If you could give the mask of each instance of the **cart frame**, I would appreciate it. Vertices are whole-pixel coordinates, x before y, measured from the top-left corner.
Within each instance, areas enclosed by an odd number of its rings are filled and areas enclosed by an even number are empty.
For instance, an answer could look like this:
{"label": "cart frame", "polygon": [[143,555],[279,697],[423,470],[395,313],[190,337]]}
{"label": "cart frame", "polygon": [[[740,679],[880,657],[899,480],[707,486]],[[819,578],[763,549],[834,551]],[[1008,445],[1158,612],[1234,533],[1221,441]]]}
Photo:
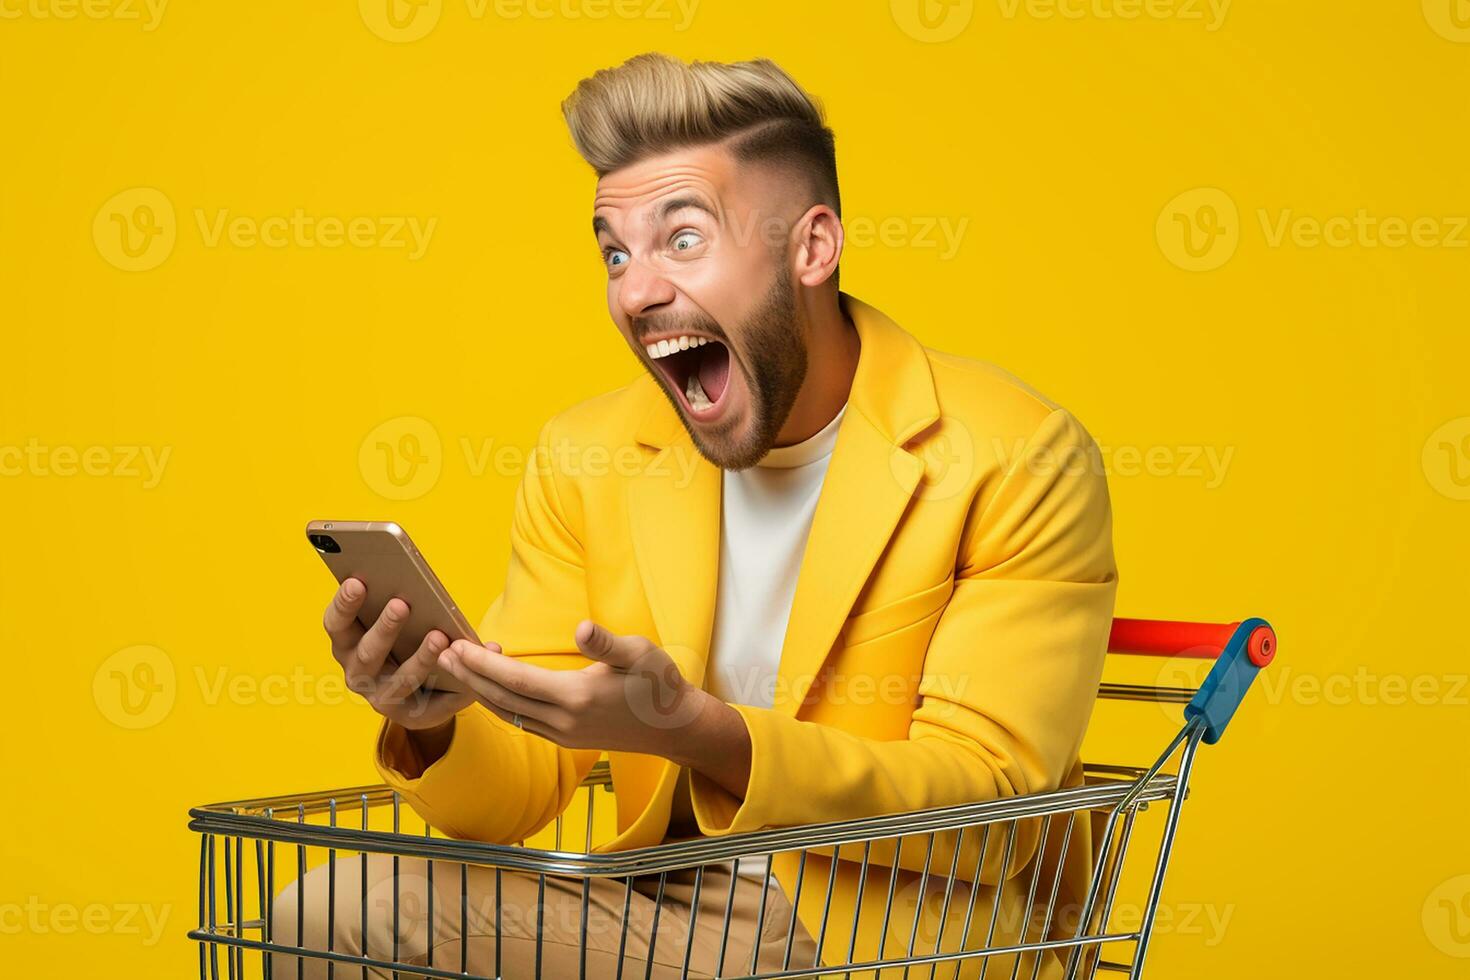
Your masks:
{"label": "cart frame", "polygon": [[[1086,785],[1050,792],[934,809],[669,843],[634,850],[598,853],[592,849],[597,797],[613,789],[607,764],[600,761],[582,783],[586,824],[579,851],[565,850],[565,814],[555,819],[550,847],[489,844],[445,838],[426,824],[422,833],[404,833],[402,798],[388,786],[376,785],[214,804],[190,810],[189,828],[200,835],[199,921],[188,937],[198,942],[200,980],[271,978],[272,954],[290,954],[299,975],[306,960],[326,961],[328,974],[490,979],[468,970],[466,941],[452,962],[434,963],[432,882],[435,867],[460,874],[460,917],[467,915],[469,867],[495,869],[497,895],[502,873],[535,875],[543,897],[548,875],[582,881],[580,977],[587,974],[588,882],[600,878],[624,881],[631,902],[635,879],[658,876],[658,899],[670,873],[694,870],[696,904],[705,868],[729,864],[732,873],[715,977],[760,980],[824,976],[905,976],[916,967],[956,975],[978,961],[982,978],[993,957],[1010,957],[1012,980],[1029,954],[1034,979],[1048,953],[1063,965],[1067,980],[1104,970],[1142,976],[1198,745],[1218,741],[1258,672],[1275,658],[1277,640],[1269,623],[1257,618],[1226,624],[1117,619],[1112,626],[1109,653],[1215,659],[1200,689],[1103,683],[1099,699],[1184,704],[1184,725],[1150,766],[1089,765]],[[338,951],[277,942],[271,927],[277,872],[291,865],[304,878],[309,849],[333,861],[351,855],[385,855],[393,858],[393,947],[387,957]],[[779,970],[759,970],[760,947],[749,963],[726,962],[739,859],[800,854],[792,905],[801,897],[809,853],[832,858],[813,964],[791,965],[795,910]],[[859,896],[845,957],[824,949],[838,857],[861,851],[861,882],[874,870],[890,875],[878,958],[854,961],[862,900]],[[900,860],[889,869],[869,860],[875,844],[895,840],[898,857],[909,838],[928,842],[908,943],[892,956],[885,955]],[[401,858],[424,859],[430,875],[428,963],[407,963],[400,959],[398,869]],[[993,946],[1002,896],[994,894],[983,945],[971,941],[982,864],[1004,847],[997,889],[1026,888],[1027,918],[1015,943]],[[1102,831],[1094,844],[1090,885],[1070,931],[1057,913],[1057,888],[1076,816],[1085,812]],[[1137,926],[1121,929],[1113,920],[1139,818],[1153,803],[1165,810],[1151,869],[1144,865]],[[1019,822],[1042,821],[1040,851],[1057,835],[1047,833],[1056,818],[1067,819],[1054,874],[1043,875],[1040,856],[1029,874],[1010,868]],[[916,940],[931,882],[943,891],[939,933],[928,953]],[[955,950],[943,950],[957,880],[967,883],[968,908]],[[976,870],[967,876],[957,865],[966,833],[981,835]],[[931,867],[937,836],[955,835],[949,867]],[[656,907],[646,955],[626,975],[652,972],[658,924]],[[689,976],[695,927],[688,927],[681,976]],[[617,971],[622,979],[628,922],[625,904]],[[536,978],[541,978],[541,906],[537,905]],[[496,904],[496,977],[500,970],[500,909]],[[1029,942],[1032,909],[1044,919]],[[294,853],[296,861],[277,860],[278,848]],[[1103,959],[1103,951],[1116,948],[1123,958]]]}

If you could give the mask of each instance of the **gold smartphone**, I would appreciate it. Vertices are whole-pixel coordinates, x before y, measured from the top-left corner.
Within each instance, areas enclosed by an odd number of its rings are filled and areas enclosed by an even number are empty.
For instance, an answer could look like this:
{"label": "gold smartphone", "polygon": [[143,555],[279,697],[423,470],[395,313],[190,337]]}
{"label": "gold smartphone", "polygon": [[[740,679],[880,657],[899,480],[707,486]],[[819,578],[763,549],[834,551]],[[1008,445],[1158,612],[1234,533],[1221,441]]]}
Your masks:
{"label": "gold smartphone", "polygon": [[[477,635],[405,531],[393,522],[313,521],[306,526],[307,538],[339,583],[352,576],[365,584],[368,592],[356,618],[365,630],[373,626],[392,597],[400,597],[410,606],[410,613],[390,654],[398,664],[415,654],[428,632],[438,628],[452,641],[463,638],[479,644]],[[448,673],[432,672],[424,685],[435,690],[461,692],[464,687]]]}

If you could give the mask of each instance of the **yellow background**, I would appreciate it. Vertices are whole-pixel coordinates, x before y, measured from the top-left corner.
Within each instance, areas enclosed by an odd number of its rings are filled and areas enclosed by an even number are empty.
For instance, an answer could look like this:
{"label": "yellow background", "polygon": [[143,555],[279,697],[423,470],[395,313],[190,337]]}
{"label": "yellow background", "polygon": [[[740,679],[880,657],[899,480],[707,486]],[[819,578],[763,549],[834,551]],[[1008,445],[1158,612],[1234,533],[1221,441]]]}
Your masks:
{"label": "yellow background", "polygon": [[[408,527],[462,603],[478,616],[501,582],[517,461],[552,412],[627,379],[638,369],[608,321],[588,218],[593,179],[568,145],[557,104],[580,76],[649,48],[707,58],[773,57],[826,102],[838,140],[849,241],[842,283],[938,348],[998,361],[1074,410],[1111,456],[1123,614],[1225,620],[1261,613],[1279,627],[1282,655],[1221,744],[1203,750],[1165,907],[1201,907],[1227,928],[1160,928],[1152,976],[1462,976],[1470,950],[1465,603],[1470,542],[1470,389],[1465,385],[1470,9],[1462,0],[1245,2],[1107,0],[811,3],[700,0],[689,18],[668,0],[431,1],[396,34],[377,3],[170,2],[155,22],[139,1],[0,0],[0,321],[2,348],[0,617],[7,786],[0,846],[0,973],[39,977],[192,975],[197,843],[184,827],[187,807],[210,801],[370,780],[371,713],[341,695],[318,625],[331,582],[300,533],[309,518],[393,518]],[[301,234],[277,248],[208,234],[222,212],[249,227],[295,214],[367,221],[362,244],[333,247]],[[1099,712],[1142,762],[1173,726],[1158,707]],[[394,487],[375,452],[427,426],[418,486]],[[406,216],[437,223],[421,257],[372,237]],[[122,254],[115,215],[161,230],[137,258]],[[1418,224],[1417,242],[1389,243],[1360,214]],[[126,447],[169,456],[156,482]],[[1313,221],[1347,236],[1313,243]],[[140,909],[164,921],[152,943]]]}

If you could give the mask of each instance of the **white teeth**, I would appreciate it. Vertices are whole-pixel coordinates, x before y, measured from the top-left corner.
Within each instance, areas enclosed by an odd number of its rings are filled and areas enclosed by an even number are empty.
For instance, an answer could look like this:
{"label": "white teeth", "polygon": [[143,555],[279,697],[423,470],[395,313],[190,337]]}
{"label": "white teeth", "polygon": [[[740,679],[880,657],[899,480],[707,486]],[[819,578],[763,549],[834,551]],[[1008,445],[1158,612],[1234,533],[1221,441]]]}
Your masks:
{"label": "white teeth", "polygon": [[655,343],[646,345],[645,349],[650,359],[657,359],[667,356],[668,354],[703,346],[709,342],[708,338],[697,337],[683,335],[669,340],[661,340]]}
{"label": "white teeth", "polygon": [[714,405],[708,398],[699,379],[697,372],[693,372],[686,383],[686,397],[691,407],[696,410],[704,410]]}

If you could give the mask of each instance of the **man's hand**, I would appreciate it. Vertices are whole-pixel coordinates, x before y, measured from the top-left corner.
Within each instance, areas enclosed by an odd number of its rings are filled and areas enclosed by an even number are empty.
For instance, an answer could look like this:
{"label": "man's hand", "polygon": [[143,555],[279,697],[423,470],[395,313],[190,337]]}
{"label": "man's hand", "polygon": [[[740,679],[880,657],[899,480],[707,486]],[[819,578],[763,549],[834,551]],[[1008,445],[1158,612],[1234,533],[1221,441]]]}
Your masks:
{"label": "man's hand", "polygon": [[590,620],[580,623],[573,636],[578,649],[595,663],[579,670],[559,671],[536,667],[503,655],[496,646],[481,647],[467,641],[456,641],[439,657],[439,665],[477,694],[478,700],[503,720],[568,748],[590,748],[657,755],[700,772],[740,798],[748,784],[751,748],[744,722],[735,710],[682,677],[670,655],[641,636],[618,636]]}
{"label": "man's hand", "polygon": [[371,628],[366,630],[355,620],[368,591],[361,581],[350,577],[342,583],[324,614],[324,627],[331,640],[332,654],[344,671],[347,687],[362,696],[379,714],[405,728],[421,733],[421,747],[439,746],[439,751],[426,753],[434,757],[442,753],[455,714],[476,699],[472,694],[423,690],[423,684],[449,643],[447,635],[437,630],[430,631],[414,655],[399,666],[388,656],[409,614],[409,606],[400,598],[392,598]]}

